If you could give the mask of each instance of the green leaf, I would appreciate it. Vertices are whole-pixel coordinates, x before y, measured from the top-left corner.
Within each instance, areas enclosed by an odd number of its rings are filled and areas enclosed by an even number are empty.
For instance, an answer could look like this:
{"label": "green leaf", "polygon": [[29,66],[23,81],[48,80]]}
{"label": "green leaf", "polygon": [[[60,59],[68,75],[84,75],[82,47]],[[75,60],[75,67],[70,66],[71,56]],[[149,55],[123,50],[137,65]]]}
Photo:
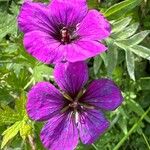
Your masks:
{"label": "green leaf", "polygon": [[100,56],[96,56],[94,59],[94,66],[93,67],[95,75],[97,74],[99,70],[102,63],[102,58]]}
{"label": "green leaf", "polygon": [[21,123],[19,120],[18,122],[17,122],[10,127],[2,133],[3,137],[1,147],[1,149],[5,147],[5,146],[8,142],[9,141],[14,137],[16,136],[20,129]]}
{"label": "green leaf", "polygon": [[0,40],[2,40],[2,38],[6,36],[8,33],[15,34],[17,33],[16,17],[16,16],[9,15],[5,13],[0,13],[0,19],[1,17],[0,26]]}
{"label": "green leaf", "polygon": [[124,40],[118,40],[118,42],[127,46],[131,46],[130,47],[134,45],[136,45],[143,41],[145,37],[149,34],[149,32],[147,29],[146,31],[142,31],[136,34],[128,39]]}
{"label": "green leaf", "polygon": [[107,10],[106,11],[104,15],[110,19],[115,19],[121,17],[128,12],[134,8],[142,2],[142,0],[126,0],[124,1],[123,1],[112,6]]}
{"label": "green leaf", "polygon": [[9,125],[13,123],[18,121],[22,121],[22,120],[26,114],[25,104],[26,102],[26,96],[25,94],[27,93],[22,93],[20,97],[20,98],[15,101],[16,102],[15,109],[13,109],[8,106],[1,106],[0,111],[0,126],[5,125]]}
{"label": "green leaf", "polygon": [[129,137],[136,129],[137,131],[137,129],[142,122],[142,121],[149,112],[150,111],[150,107],[149,107],[140,118],[137,122],[134,123],[134,124],[126,135],[121,139],[117,145],[114,145],[116,146],[112,149],[115,150],[119,150],[119,149]]}
{"label": "green leaf", "polygon": [[89,8],[97,8],[98,4],[98,1],[96,0],[87,0],[87,1]]}
{"label": "green leaf", "polygon": [[43,78],[46,77],[52,77],[52,75],[53,69],[47,66],[42,64],[42,65],[35,66],[35,68],[33,70],[33,76],[36,82],[41,81],[43,81]]}
{"label": "green leaf", "polygon": [[26,114],[26,107],[25,109],[26,101],[26,93],[24,92],[22,92],[20,98],[16,100],[16,103],[15,108],[17,112],[19,115],[20,119],[22,119]]}
{"label": "green leaf", "polygon": [[[143,109],[138,103],[131,99],[130,98],[127,102],[128,105],[131,110],[135,112],[138,116],[142,116],[145,112]],[[150,122],[150,117],[149,116],[145,116],[144,120],[145,119],[149,124]]]}
{"label": "green leaf", "polygon": [[100,55],[102,59],[104,62],[105,67],[107,67],[108,66],[107,55],[106,53],[103,53]]}
{"label": "green leaf", "polygon": [[144,77],[140,79],[140,85],[143,91],[144,90],[150,90],[150,77]]}
{"label": "green leaf", "polygon": [[108,62],[107,67],[107,73],[109,77],[111,77],[115,68],[117,64],[118,57],[118,53],[116,45],[115,46],[112,42],[112,44],[108,44],[109,50],[108,48],[107,55],[107,64]]}
{"label": "green leaf", "polygon": [[133,35],[137,30],[139,26],[139,23],[135,23],[133,24],[132,24],[129,26],[125,28],[119,32],[112,34],[112,37],[115,39],[125,39]]}
{"label": "green leaf", "polygon": [[113,22],[112,33],[117,33],[123,30],[123,28],[124,30],[126,26],[129,25],[130,21],[131,23],[132,18],[131,17],[128,17],[124,18],[114,23]]}
{"label": "green leaf", "polygon": [[125,117],[120,117],[118,121],[120,127],[124,133],[125,134],[127,134],[128,130],[127,129],[127,121]]}
{"label": "green leaf", "polygon": [[135,75],[134,70],[135,68],[134,55],[131,51],[127,50],[126,51],[126,60],[127,66],[127,70],[131,79],[135,80]]}
{"label": "green leaf", "polygon": [[1,106],[0,111],[0,126],[4,125],[8,125],[14,123],[14,122],[19,121],[19,114],[11,108],[8,106]]}
{"label": "green leaf", "polygon": [[134,45],[134,46],[129,48],[129,50],[136,54],[137,55],[146,59],[150,60],[150,49],[146,47],[139,45]]}
{"label": "green leaf", "polygon": [[10,94],[10,90],[6,88],[2,87],[0,87],[0,103],[5,105],[9,103],[14,100],[14,97]]}
{"label": "green leaf", "polygon": [[28,135],[32,134],[32,126],[28,124],[24,121],[23,121],[20,127],[20,135],[24,141],[27,137],[28,137]]}

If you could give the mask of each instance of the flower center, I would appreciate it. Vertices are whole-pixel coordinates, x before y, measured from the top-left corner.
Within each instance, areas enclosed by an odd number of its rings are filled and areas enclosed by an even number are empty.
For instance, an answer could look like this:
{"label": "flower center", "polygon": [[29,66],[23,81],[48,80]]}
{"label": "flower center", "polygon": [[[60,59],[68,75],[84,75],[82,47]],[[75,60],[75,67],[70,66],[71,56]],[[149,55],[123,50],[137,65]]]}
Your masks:
{"label": "flower center", "polygon": [[70,102],[69,107],[77,108],[78,107],[78,103],[79,102],[75,101],[71,103]]}
{"label": "flower center", "polygon": [[87,109],[96,109],[96,107],[89,104],[83,102],[83,104],[80,100],[80,98],[83,94],[83,90],[81,90],[75,98],[70,97],[68,94],[64,93],[62,93],[65,98],[68,102],[66,104],[62,109],[61,112],[64,112],[68,110],[75,112],[79,111],[79,110],[84,108]]}
{"label": "flower center", "polygon": [[77,36],[75,32],[77,30],[73,27],[70,27],[66,28],[68,27],[63,27],[60,31],[60,40],[62,44],[66,44],[70,43],[74,40],[77,39],[78,36]]}
{"label": "flower center", "polygon": [[65,27],[64,27],[60,30],[61,38],[61,42],[64,44],[66,44],[70,42],[70,34],[67,28]]}

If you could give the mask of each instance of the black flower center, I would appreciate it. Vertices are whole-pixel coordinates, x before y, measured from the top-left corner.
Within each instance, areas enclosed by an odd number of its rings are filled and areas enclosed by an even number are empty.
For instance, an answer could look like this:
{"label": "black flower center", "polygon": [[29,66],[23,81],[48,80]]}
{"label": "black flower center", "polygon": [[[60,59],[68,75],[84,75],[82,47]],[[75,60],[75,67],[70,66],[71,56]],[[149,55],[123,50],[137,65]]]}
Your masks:
{"label": "black flower center", "polygon": [[76,98],[71,98],[68,94],[64,93],[63,94],[65,98],[67,101],[65,102],[67,102],[61,111],[62,112],[68,111],[66,110],[73,111],[74,112],[79,111],[84,108],[85,109],[96,109],[96,107],[91,105],[87,103],[82,102],[80,99],[80,97],[81,97],[83,93],[81,91],[77,96]]}

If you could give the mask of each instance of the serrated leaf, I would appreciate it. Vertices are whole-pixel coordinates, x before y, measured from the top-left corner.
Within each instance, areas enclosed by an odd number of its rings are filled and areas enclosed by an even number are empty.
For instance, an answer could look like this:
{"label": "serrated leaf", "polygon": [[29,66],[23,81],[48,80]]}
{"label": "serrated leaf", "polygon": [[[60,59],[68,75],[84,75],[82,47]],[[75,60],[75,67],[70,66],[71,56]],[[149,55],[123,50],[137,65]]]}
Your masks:
{"label": "serrated leaf", "polygon": [[133,9],[134,8],[142,2],[142,0],[127,0],[123,1],[112,6],[107,10],[106,11],[104,15],[110,19],[115,19],[121,17],[126,13]]}
{"label": "serrated leaf", "polygon": [[1,147],[1,149],[5,147],[5,146],[8,142],[10,140],[14,137],[16,136],[20,129],[21,123],[19,120],[18,122],[17,122],[10,127],[2,133],[3,137]]}
{"label": "serrated leaf", "polygon": [[135,68],[134,55],[131,51],[127,50],[126,51],[126,58],[127,70],[131,79],[135,80],[135,74],[134,70]]}
{"label": "serrated leaf", "polygon": [[130,47],[138,44],[143,41],[145,37],[149,34],[150,31],[146,30],[148,31],[142,31],[136,34],[128,39],[124,40],[118,40],[118,42],[124,45],[129,46],[130,46]]}
{"label": "serrated leaf", "polygon": [[113,34],[112,37],[115,39],[125,39],[133,35],[137,30],[139,26],[139,23],[135,23],[133,24],[132,24],[129,26],[125,28],[121,31]]}
{"label": "serrated leaf", "polygon": [[99,70],[102,63],[102,58],[100,56],[96,56],[94,59],[94,63],[93,67],[95,75],[97,74]]}
{"label": "serrated leaf", "polygon": [[[135,112],[138,116],[142,116],[145,112],[141,106],[135,101],[131,99],[128,101],[127,102],[127,103],[130,109]],[[144,120],[145,119],[149,124],[150,122],[150,117],[149,116],[145,116]]]}
{"label": "serrated leaf", "polygon": [[114,23],[113,24],[112,33],[117,33],[123,30],[123,28],[124,30],[126,26],[129,25],[129,24],[132,19],[131,17],[128,17],[124,18]]}

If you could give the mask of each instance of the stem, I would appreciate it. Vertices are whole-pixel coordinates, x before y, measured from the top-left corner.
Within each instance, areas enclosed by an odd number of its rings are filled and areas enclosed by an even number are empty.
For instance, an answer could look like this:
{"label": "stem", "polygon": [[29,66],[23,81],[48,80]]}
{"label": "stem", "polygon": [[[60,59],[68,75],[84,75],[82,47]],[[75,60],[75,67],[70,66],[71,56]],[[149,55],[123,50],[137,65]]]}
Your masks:
{"label": "stem", "polygon": [[35,144],[33,136],[29,135],[28,137],[29,143],[31,147],[32,150],[36,150],[36,144]]}
{"label": "stem", "polygon": [[142,131],[142,135],[146,143],[149,150],[150,150],[150,146],[146,137]]}
{"label": "stem", "polygon": [[62,93],[63,95],[66,99],[67,100],[71,101],[72,103],[73,101],[73,99],[67,94],[63,92]]}
{"label": "stem", "polygon": [[93,146],[95,150],[99,150],[98,149],[95,145],[96,144],[92,144],[92,146]]}
{"label": "stem", "polygon": [[129,131],[122,139],[115,147],[113,150],[118,150],[121,146],[127,139],[137,127],[138,127],[142,120],[143,120],[150,110],[150,106],[147,110],[141,117],[138,121],[138,122],[135,123]]}
{"label": "stem", "polygon": [[28,87],[34,80],[34,78],[30,78],[32,79],[25,85],[23,89],[24,89],[24,90],[28,88]]}

